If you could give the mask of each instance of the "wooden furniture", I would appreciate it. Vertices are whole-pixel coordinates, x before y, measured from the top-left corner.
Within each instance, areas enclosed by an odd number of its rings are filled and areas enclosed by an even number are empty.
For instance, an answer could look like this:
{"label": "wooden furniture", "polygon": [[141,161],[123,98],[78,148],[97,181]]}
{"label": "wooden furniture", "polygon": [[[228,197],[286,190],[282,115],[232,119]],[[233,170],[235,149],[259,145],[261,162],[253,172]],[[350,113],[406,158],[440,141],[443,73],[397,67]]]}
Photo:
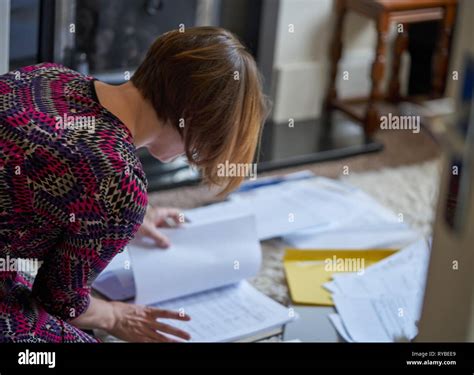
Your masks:
{"label": "wooden furniture", "polygon": [[[401,101],[399,75],[401,55],[408,45],[408,28],[411,23],[430,21],[436,20],[440,21],[440,30],[437,36],[437,45],[433,60],[433,73],[432,77],[433,87],[432,98],[441,97],[444,92],[449,60],[449,54],[452,32],[455,21],[457,5],[457,0],[335,0],[336,19],[331,47],[330,59],[331,63],[329,82],[323,109],[323,117],[329,127],[332,110],[337,110],[341,111],[362,125],[366,136],[372,135],[378,128],[380,121],[380,114],[387,111],[386,101],[394,103]],[[342,37],[345,17],[350,10],[375,20],[377,31],[377,39],[375,55],[371,70],[371,90],[368,98],[357,98],[342,100],[338,97],[336,87],[336,79],[338,75],[338,63],[341,57],[343,48]],[[394,43],[394,53],[389,84],[388,95],[382,93],[382,83],[386,67],[386,56],[389,27],[394,23],[402,25]]]}

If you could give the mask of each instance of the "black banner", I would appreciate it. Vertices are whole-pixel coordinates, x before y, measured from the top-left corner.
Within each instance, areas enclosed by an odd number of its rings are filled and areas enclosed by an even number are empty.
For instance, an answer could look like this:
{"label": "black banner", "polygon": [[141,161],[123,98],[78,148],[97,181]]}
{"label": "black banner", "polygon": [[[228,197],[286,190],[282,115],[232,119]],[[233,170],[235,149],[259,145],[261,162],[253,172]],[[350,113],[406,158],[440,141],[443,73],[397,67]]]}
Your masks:
{"label": "black banner", "polygon": [[411,343],[389,344],[365,344],[277,343],[205,344],[129,344],[112,343],[108,344],[0,344],[0,375],[6,375],[22,373],[62,373],[66,370],[97,369],[119,368],[124,369],[154,368],[158,369],[193,368],[225,368],[229,369],[250,368],[267,368],[296,369],[301,368],[324,369],[397,369],[405,372],[452,373],[474,374],[473,344],[449,343],[438,343],[416,344]]}

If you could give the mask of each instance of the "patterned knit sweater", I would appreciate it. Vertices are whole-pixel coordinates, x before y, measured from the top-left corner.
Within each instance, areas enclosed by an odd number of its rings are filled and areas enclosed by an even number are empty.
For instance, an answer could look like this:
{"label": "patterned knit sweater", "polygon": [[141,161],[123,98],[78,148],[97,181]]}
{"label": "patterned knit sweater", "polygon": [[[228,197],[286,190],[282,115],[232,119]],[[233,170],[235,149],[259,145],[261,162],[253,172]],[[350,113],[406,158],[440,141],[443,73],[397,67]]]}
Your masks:
{"label": "patterned knit sweater", "polygon": [[[46,63],[19,69],[0,76],[0,342],[47,342],[94,341],[94,339],[68,323],[88,308],[91,283],[117,253],[121,251],[134,235],[142,222],[147,205],[146,180],[141,164],[136,155],[131,133],[119,119],[101,105],[97,98],[92,77],[84,76],[61,65]],[[22,271],[25,265],[35,261],[41,264],[34,280],[28,280]]]}

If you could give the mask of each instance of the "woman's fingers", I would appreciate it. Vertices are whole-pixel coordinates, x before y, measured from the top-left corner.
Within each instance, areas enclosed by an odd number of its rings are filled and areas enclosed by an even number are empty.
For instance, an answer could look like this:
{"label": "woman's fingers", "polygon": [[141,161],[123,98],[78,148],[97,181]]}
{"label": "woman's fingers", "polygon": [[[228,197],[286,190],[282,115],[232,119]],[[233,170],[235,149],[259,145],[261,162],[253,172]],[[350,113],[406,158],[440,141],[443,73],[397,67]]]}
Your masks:
{"label": "woman's fingers", "polygon": [[181,312],[174,311],[156,308],[147,306],[145,309],[145,311],[148,317],[148,321],[150,326],[153,330],[157,330],[180,338],[185,340],[189,340],[191,338],[190,334],[185,331],[175,327],[157,320],[158,318],[167,319],[171,319],[184,321],[188,321],[191,319],[190,316]]}
{"label": "woman's fingers", "polygon": [[177,225],[181,224],[181,211],[180,211],[176,209],[169,209],[168,214],[168,216],[172,218]]}
{"label": "woman's fingers", "polygon": [[170,246],[170,242],[168,238],[157,229],[161,227],[173,227],[181,224],[181,219],[180,221],[181,214],[180,210],[173,208],[154,208],[149,205],[143,223],[138,231],[142,235],[152,238],[158,247],[163,248],[167,248]]}
{"label": "woman's fingers", "polygon": [[[145,324],[143,328],[144,332],[146,338],[155,342],[182,342],[175,339],[164,334],[165,333],[170,333],[174,335],[171,331],[173,331],[176,333],[175,337],[189,336],[187,333],[178,329],[157,321],[153,318],[149,317]],[[188,339],[183,337],[186,341]]]}
{"label": "woman's fingers", "polygon": [[161,233],[160,233],[158,229],[152,225],[146,225],[146,226],[143,230],[143,234],[153,239],[157,245],[157,246],[161,248],[165,248],[169,247],[170,243],[167,237]]}
{"label": "woman's fingers", "polygon": [[149,312],[155,319],[158,318],[172,319],[184,321],[188,321],[192,319],[191,318],[190,316],[181,312],[150,307],[149,308]]}
{"label": "woman's fingers", "polygon": [[180,329],[164,323],[157,321],[156,321],[154,325],[154,328],[161,332],[173,335],[174,336],[178,337],[185,340],[189,340],[191,338],[190,334]]}
{"label": "woman's fingers", "polygon": [[159,318],[164,318],[181,320],[186,321],[190,319],[188,315],[178,312],[161,309],[149,306],[134,305],[118,302],[111,302],[114,311],[115,321],[113,325],[108,332],[117,337],[126,341],[135,342],[183,342],[183,340],[189,340],[190,336],[187,332],[157,320]]}
{"label": "woman's fingers", "polygon": [[167,221],[170,221],[176,225],[180,225],[182,223],[181,222],[180,218],[181,214],[180,210],[173,208],[157,208],[157,213],[158,213],[157,217],[155,221],[155,225],[160,226],[170,226]]}

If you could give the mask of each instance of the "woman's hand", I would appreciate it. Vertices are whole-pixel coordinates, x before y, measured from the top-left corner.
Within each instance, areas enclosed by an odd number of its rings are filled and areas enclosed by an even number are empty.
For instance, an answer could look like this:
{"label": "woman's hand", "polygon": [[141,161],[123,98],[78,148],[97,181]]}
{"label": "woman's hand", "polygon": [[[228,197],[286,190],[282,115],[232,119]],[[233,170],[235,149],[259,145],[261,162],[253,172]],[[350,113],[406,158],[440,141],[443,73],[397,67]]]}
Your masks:
{"label": "woman's hand", "polygon": [[164,334],[170,335],[180,339],[189,340],[190,336],[188,333],[164,323],[157,321],[158,318],[171,319],[186,321],[191,320],[188,315],[172,311],[160,309],[152,307],[107,301],[90,296],[90,301],[88,309],[80,316],[69,322],[75,326],[82,329],[101,329],[106,331],[116,337],[125,341],[138,342],[176,342],[176,339],[165,336]]}
{"label": "woman's hand", "polygon": [[161,208],[148,205],[144,219],[142,224],[138,231],[139,235],[147,236],[153,239],[156,243],[158,247],[165,248],[170,245],[168,238],[159,231],[158,228],[163,227],[170,227],[170,224],[175,225],[180,225],[182,221],[181,222],[182,213],[178,209],[172,208]]}
{"label": "woman's hand", "polygon": [[[111,328],[106,330],[111,334],[116,337],[125,341],[132,342],[181,342],[184,340],[189,340],[190,336],[187,332],[156,320],[159,318],[174,319],[184,321],[190,321],[190,316],[173,311],[146,306],[135,305],[119,302],[111,302],[113,310],[114,319]],[[173,336],[181,340],[169,337]]]}

